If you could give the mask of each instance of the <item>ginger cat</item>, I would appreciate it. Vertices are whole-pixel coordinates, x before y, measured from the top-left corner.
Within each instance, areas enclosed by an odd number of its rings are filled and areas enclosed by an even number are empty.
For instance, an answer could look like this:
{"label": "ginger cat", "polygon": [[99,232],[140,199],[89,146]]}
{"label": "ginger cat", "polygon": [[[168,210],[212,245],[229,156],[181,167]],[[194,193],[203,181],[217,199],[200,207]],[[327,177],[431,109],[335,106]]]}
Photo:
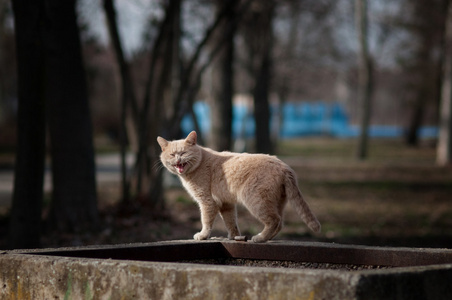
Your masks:
{"label": "ginger cat", "polygon": [[237,222],[236,203],[241,203],[265,226],[262,232],[252,237],[253,242],[265,242],[271,239],[281,230],[283,209],[288,198],[299,215],[309,228],[316,232],[320,232],[321,225],[303,198],[297,184],[296,174],[291,168],[276,157],[262,154],[219,152],[197,145],[197,134],[193,130],[185,140],[168,141],[161,137],[156,138],[162,150],[160,157],[163,164],[169,171],[177,175],[181,180],[184,187],[199,205],[201,213],[202,230],[194,235],[194,240],[204,240],[209,238],[214,220],[219,212],[227,228],[229,240],[240,234]]}

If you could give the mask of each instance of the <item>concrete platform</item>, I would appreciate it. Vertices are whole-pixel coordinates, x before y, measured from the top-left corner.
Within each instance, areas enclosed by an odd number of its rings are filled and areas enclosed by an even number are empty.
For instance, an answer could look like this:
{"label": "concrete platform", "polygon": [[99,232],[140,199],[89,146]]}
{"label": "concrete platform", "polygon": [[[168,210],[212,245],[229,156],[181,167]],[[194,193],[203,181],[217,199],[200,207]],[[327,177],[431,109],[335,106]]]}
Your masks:
{"label": "concrete platform", "polygon": [[[304,242],[273,241],[263,244],[222,240],[210,240],[205,242],[187,241],[177,241],[110,246],[32,250],[0,251],[0,299],[329,299],[452,299],[452,250],[441,249],[394,248],[357,246]],[[390,266],[390,269],[383,269],[352,271],[321,269],[305,269],[233,266],[192,263],[189,260],[241,259],[341,264]]]}

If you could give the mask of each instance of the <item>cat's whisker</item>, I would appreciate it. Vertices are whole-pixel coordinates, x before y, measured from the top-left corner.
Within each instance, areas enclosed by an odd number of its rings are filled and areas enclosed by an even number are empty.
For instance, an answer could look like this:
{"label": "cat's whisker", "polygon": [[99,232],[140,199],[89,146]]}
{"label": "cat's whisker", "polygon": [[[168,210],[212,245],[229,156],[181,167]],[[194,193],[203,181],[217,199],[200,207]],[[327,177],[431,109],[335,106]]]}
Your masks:
{"label": "cat's whisker", "polygon": [[159,171],[159,170],[164,168],[164,167],[163,163],[159,160],[157,161],[153,164],[153,165],[151,169],[154,171]]}

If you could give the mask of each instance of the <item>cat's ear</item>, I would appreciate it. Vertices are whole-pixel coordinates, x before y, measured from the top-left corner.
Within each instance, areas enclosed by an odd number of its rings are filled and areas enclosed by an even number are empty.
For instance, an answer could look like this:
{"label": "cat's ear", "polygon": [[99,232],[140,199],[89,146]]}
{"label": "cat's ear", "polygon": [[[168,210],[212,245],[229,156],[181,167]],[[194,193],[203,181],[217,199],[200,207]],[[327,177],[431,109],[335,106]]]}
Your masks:
{"label": "cat's ear", "polygon": [[195,131],[192,131],[187,137],[185,140],[185,144],[186,143],[190,145],[195,145],[197,141],[197,135]]}
{"label": "cat's ear", "polygon": [[157,140],[162,150],[163,152],[168,145],[170,143],[165,139],[159,136],[158,138],[157,136]]}

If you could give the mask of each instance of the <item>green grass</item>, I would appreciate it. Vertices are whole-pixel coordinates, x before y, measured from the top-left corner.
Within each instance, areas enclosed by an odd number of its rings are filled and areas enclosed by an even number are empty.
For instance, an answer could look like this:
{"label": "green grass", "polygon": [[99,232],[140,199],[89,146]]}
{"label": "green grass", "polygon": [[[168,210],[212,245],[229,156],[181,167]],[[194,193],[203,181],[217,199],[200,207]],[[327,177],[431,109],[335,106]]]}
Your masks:
{"label": "green grass", "polygon": [[340,157],[349,159],[353,158],[353,152],[355,141],[346,139],[339,140],[326,138],[307,138],[305,139],[299,139],[281,140],[277,146],[277,154],[283,156],[293,156],[312,157],[335,158]]}
{"label": "green grass", "polygon": [[[299,157],[320,159],[330,161],[339,161],[348,162],[356,160],[357,141],[352,139],[314,138],[282,140],[277,144],[277,155],[284,156],[299,156]],[[369,143],[367,163],[395,163],[434,164],[436,151],[431,141],[425,141],[418,147],[411,147],[406,145],[402,140],[396,139],[373,139]]]}
{"label": "green grass", "polygon": [[[435,165],[436,150],[431,142],[426,142],[419,147],[409,147],[399,140],[371,140],[369,147],[369,158],[359,162],[355,157],[356,140],[338,140],[330,138],[309,138],[294,140],[282,140],[278,146],[278,154],[290,164],[298,174],[300,185],[304,195],[321,222],[323,227],[322,234],[315,238],[323,240],[331,240],[340,242],[350,240],[355,243],[385,244],[431,246],[429,245],[452,246],[452,168],[442,168]],[[305,227],[299,222],[299,217],[292,212],[290,206],[286,210],[286,227],[280,236],[296,238],[298,229],[300,238],[306,235]]]}

